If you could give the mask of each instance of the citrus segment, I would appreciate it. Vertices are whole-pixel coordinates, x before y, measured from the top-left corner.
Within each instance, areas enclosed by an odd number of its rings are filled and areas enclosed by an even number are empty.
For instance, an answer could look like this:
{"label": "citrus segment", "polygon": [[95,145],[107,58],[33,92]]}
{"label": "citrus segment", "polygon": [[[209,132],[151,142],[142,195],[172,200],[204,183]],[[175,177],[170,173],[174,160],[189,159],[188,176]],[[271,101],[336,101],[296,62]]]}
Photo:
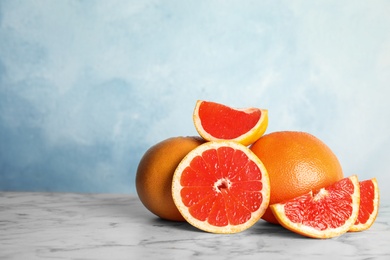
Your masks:
{"label": "citrus segment", "polygon": [[[265,166],[269,175],[271,188],[270,205],[288,200],[309,192],[311,190],[316,190],[330,185],[344,178],[342,168],[336,156],[328,146],[316,137],[308,133],[293,131],[281,131],[267,134],[263,136],[251,145],[250,149],[258,156]],[[262,218],[266,221],[277,224],[277,221],[269,207]]]}
{"label": "citrus segment", "polygon": [[269,203],[269,181],[267,172],[261,161],[245,146],[232,141],[206,142],[193,150],[179,163],[174,174],[172,184],[172,196],[175,204],[182,215],[190,224],[204,231],[215,233],[235,233],[247,229],[260,219]]}
{"label": "citrus segment", "polygon": [[354,175],[348,178],[345,178],[325,188],[312,192],[303,195],[284,202],[271,205],[270,208],[281,225],[292,231],[305,236],[316,238],[329,238],[338,236],[348,231],[355,222],[358,216],[359,211],[360,195],[359,183],[357,177]]}
{"label": "citrus segment", "polygon": [[254,142],[262,136],[266,130],[268,125],[268,112],[266,109],[252,108],[237,109],[218,103],[198,100],[195,107],[193,115],[193,119],[195,127],[198,132],[204,139],[209,141],[230,140],[238,142],[244,145],[248,145]]}
{"label": "citrus segment", "polygon": [[379,208],[379,191],[377,181],[374,177],[373,179],[361,181],[359,184],[360,186],[360,204],[358,217],[356,221],[349,231],[362,231],[367,229],[371,227],[375,220],[377,216]]}

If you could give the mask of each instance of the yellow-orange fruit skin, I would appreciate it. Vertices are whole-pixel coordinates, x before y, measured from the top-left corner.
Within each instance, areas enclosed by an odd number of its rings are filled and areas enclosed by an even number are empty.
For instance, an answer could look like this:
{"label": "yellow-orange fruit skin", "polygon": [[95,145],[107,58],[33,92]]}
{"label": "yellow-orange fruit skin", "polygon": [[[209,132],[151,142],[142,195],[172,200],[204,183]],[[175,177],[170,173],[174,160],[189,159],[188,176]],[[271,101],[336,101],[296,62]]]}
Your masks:
{"label": "yellow-orange fruit skin", "polygon": [[202,138],[193,136],[189,136],[185,137],[172,137],[162,141],[154,145],[147,150],[141,159],[138,166],[136,174],[136,189],[139,199],[148,210],[159,217],[163,219],[175,221],[184,221],[184,219],[178,210],[173,201],[171,190],[173,174],[182,159],[192,150],[201,144],[205,142]]}
{"label": "yellow-orange fruit skin", "polygon": [[[330,185],[340,180],[344,177],[341,165],[337,157],[325,143],[309,133],[292,131],[281,131],[268,134],[263,136],[253,144],[250,148],[259,158],[263,163],[267,170],[269,175],[271,190],[270,205],[294,198],[304,194],[312,190],[316,190]],[[278,222],[274,216],[270,208],[268,208],[262,218],[269,222],[277,224]]]}

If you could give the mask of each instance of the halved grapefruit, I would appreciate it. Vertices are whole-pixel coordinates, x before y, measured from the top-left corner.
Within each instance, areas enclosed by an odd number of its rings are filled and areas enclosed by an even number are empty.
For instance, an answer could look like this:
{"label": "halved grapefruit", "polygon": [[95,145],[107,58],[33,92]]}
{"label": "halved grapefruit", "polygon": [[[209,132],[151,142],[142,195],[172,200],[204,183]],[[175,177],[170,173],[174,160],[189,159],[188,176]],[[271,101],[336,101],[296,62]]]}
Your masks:
{"label": "halved grapefruit", "polygon": [[204,231],[215,233],[236,233],[247,229],[259,220],[264,213],[269,203],[270,188],[268,174],[264,166],[257,156],[245,146],[233,141],[206,142],[193,150],[180,162],[174,173],[172,185],[172,196],[175,204],[182,215],[190,224]]}
{"label": "halved grapefruit", "polygon": [[210,141],[228,140],[235,141],[244,145],[247,145],[251,144],[260,138],[266,131],[268,124],[268,110],[251,107],[252,108],[237,109],[221,104],[213,102],[198,100],[193,113],[193,119],[195,127],[198,132],[205,140]]}
{"label": "halved grapefruit", "polygon": [[356,174],[347,178],[344,178],[337,182],[327,187],[314,192],[310,192],[306,194],[284,202],[271,205],[271,209],[280,224],[286,228],[292,231],[302,235],[314,238],[330,238],[338,236],[347,232],[355,222],[358,216],[359,211],[360,195],[359,183]]}
{"label": "halved grapefruit", "polygon": [[371,178],[373,179],[365,180],[360,182],[360,204],[358,217],[356,221],[349,231],[357,232],[358,231],[362,231],[367,229],[371,227],[375,220],[378,214],[379,206],[379,190],[376,178]]}

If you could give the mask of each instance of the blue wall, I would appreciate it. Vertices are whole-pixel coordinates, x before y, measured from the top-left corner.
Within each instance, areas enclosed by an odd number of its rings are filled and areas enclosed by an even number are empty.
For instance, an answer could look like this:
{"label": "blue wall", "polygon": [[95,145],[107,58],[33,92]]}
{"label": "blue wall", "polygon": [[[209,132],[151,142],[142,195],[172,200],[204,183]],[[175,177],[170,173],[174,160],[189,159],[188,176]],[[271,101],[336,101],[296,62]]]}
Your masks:
{"label": "blue wall", "polygon": [[[172,136],[197,134],[192,122],[192,112],[197,99],[206,99],[237,107],[255,106],[269,109],[270,122],[267,132],[282,130],[298,130],[310,132],[328,144],[340,159],[346,175],[357,174],[362,179],[378,177],[380,187],[389,182],[390,140],[390,85],[390,1],[104,1],[29,1],[1,0],[0,5],[0,190],[85,192],[135,193],[134,180],[138,162],[145,151],[156,142]],[[382,188],[382,196],[390,196],[390,192]]]}

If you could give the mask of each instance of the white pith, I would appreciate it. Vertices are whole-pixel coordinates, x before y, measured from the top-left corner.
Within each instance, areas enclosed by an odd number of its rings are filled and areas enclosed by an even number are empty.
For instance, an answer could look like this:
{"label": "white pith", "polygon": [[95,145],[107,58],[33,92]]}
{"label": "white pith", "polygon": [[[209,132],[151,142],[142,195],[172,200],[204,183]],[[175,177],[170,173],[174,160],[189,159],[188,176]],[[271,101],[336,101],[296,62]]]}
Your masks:
{"label": "white pith", "polygon": [[232,184],[230,180],[226,178],[222,178],[220,179],[214,183],[214,187],[213,185],[215,191],[219,193],[221,192],[221,190],[220,186],[222,185],[226,185],[225,189],[229,189]]}

